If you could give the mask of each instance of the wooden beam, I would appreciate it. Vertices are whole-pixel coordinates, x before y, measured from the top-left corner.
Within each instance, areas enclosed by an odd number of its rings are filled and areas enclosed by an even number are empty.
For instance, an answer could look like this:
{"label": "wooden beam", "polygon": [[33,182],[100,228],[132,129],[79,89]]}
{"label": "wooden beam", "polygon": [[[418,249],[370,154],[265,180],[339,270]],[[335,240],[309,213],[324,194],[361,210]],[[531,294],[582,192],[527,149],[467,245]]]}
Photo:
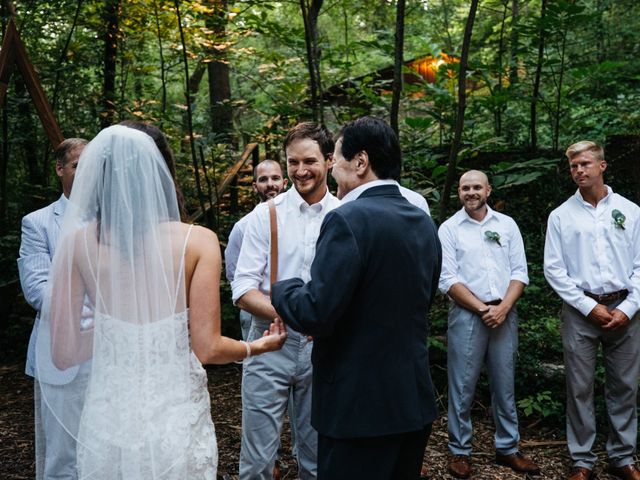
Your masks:
{"label": "wooden beam", "polygon": [[9,29],[7,28],[0,51],[0,106],[4,106],[5,99],[9,81],[14,69],[15,55],[12,47],[15,41],[15,29]]}
{"label": "wooden beam", "polygon": [[212,200],[214,201],[205,203],[205,210],[199,209],[186,220],[190,223],[194,223],[202,217],[206,211],[213,207],[231,184],[233,180],[238,174],[241,168],[246,164],[254,150],[258,148],[258,143],[250,143],[245,146],[244,151],[239,159],[227,172],[222,181],[218,185],[217,190],[217,197]]}
{"label": "wooden beam", "polygon": [[236,164],[229,169],[225,177],[219,185],[217,190],[221,196],[230,184],[233,179],[237,175],[240,170],[246,163],[253,150],[258,147],[258,143],[250,143],[245,146],[243,153],[240,158],[236,163]]}

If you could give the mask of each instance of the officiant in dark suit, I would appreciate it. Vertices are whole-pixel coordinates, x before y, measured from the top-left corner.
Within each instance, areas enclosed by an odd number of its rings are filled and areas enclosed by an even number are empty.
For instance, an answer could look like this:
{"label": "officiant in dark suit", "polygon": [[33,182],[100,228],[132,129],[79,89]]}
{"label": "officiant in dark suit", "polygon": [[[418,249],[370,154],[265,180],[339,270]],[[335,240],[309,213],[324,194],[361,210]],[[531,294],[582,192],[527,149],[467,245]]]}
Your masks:
{"label": "officiant in dark suit", "polygon": [[290,279],[275,283],[272,290],[273,304],[289,328],[314,336],[313,367],[312,424],[318,432],[318,478],[335,480],[359,478],[376,479],[417,479],[419,474],[425,447],[437,412],[429,368],[427,345],[427,314],[437,288],[441,262],[441,250],[435,226],[430,218],[403,198],[393,178],[397,178],[401,168],[401,154],[397,136],[385,122],[371,117],[363,117],[345,125],[338,134],[335,147],[333,173],[343,205],[327,214],[323,222],[311,271],[311,281],[305,284],[301,279]]}

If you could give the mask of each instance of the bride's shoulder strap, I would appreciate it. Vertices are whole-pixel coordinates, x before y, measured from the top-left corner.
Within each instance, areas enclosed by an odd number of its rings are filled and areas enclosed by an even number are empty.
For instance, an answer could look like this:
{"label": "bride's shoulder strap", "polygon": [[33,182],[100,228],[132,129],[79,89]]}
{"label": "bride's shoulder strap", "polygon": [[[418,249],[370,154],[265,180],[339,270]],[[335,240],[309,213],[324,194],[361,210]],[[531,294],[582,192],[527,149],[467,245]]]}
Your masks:
{"label": "bride's shoulder strap", "polygon": [[178,274],[178,280],[176,284],[176,289],[174,299],[174,311],[178,301],[179,292],[183,285],[185,273],[185,258],[187,245],[193,228],[193,224],[191,224],[188,229],[186,233],[181,256],[180,260],[180,264]]}
{"label": "bride's shoulder strap", "polygon": [[189,238],[190,238],[191,232],[193,228],[193,224],[190,224],[186,235],[182,251],[182,262],[184,265],[184,259]]}

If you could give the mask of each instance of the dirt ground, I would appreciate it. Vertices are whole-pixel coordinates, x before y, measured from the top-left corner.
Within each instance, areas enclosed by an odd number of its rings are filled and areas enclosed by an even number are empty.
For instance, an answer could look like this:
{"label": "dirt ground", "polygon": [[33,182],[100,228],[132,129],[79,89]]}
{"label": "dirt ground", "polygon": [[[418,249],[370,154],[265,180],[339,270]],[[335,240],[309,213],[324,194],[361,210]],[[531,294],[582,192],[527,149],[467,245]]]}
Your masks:
{"label": "dirt ground", "polygon": [[[0,478],[4,480],[34,479],[33,398],[33,381],[23,374],[23,364],[12,364],[0,365]],[[212,414],[216,428],[219,451],[219,472],[228,474],[227,478],[236,479],[240,446],[241,404],[240,390],[241,368],[237,365],[220,367],[207,367],[212,407]],[[564,439],[558,436],[558,431],[542,429],[535,425],[522,424],[521,429],[522,439],[521,446],[522,452],[536,460],[542,469],[541,479],[559,480],[565,477],[568,463]],[[484,413],[488,410],[479,405],[474,420],[474,448],[473,459],[475,471],[474,479],[501,480],[524,478],[510,470],[493,464],[493,431],[491,419]],[[430,479],[451,479],[447,472],[447,438],[445,417],[441,416],[435,424],[425,458],[425,464],[429,467]],[[297,474],[295,463],[290,453],[288,428],[283,436],[282,479],[295,479]],[[602,480],[613,478],[603,473],[605,462],[605,453],[599,450],[601,461],[597,470],[598,478]]]}

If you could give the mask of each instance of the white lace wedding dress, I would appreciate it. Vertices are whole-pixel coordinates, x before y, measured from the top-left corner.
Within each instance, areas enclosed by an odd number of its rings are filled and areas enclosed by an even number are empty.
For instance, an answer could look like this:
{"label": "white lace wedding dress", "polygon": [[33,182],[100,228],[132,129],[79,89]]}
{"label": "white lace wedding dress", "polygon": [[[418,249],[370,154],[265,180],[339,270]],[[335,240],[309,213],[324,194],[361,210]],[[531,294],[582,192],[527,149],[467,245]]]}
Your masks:
{"label": "white lace wedding dress", "polygon": [[[211,417],[206,372],[191,350],[179,345],[174,349],[166,349],[166,338],[188,338],[181,329],[187,329],[187,312],[145,325],[136,325],[105,316],[96,319],[96,329],[92,373],[78,434],[78,466],[79,478],[102,478],[111,480],[188,479],[216,480],[217,448],[214,426]],[[190,369],[189,385],[182,385],[173,380],[172,369],[187,361]],[[138,342],[142,338],[153,347],[144,349],[148,358],[140,358]],[[188,352],[188,358],[176,358],[181,352]],[[128,348],[130,356],[122,355]]]}

